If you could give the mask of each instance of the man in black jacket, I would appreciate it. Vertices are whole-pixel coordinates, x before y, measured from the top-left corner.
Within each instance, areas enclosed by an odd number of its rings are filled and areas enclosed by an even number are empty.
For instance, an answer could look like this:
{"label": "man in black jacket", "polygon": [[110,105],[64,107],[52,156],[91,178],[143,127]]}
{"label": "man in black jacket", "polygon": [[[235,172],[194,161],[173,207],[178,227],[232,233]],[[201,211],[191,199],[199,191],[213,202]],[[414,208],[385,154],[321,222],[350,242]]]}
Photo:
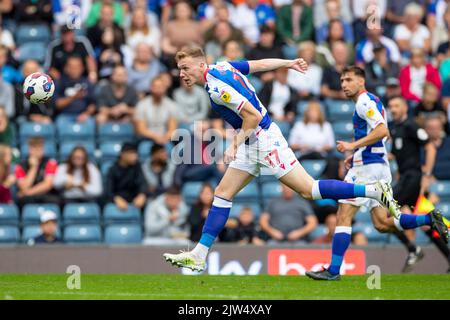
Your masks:
{"label": "man in black jacket", "polygon": [[135,144],[131,143],[125,143],[122,147],[121,152],[118,159],[110,169],[108,173],[106,189],[107,200],[115,203],[120,210],[127,210],[129,203],[140,209],[145,205],[147,197],[146,195],[147,185],[138,158],[137,148]]}

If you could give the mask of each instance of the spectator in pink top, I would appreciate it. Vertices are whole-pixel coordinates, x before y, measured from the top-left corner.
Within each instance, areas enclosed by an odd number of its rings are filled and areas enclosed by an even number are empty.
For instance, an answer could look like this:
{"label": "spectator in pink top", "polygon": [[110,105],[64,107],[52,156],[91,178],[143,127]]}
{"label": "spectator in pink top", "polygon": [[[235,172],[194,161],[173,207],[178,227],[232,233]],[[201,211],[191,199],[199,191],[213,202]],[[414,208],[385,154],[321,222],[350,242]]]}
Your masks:
{"label": "spectator in pink top", "polygon": [[423,95],[423,89],[426,82],[429,82],[433,84],[440,90],[442,86],[442,82],[438,71],[431,63],[427,63],[424,50],[416,47],[412,52],[410,63],[401,70],[399,78],[402,96],[409,101],[420,103]]}

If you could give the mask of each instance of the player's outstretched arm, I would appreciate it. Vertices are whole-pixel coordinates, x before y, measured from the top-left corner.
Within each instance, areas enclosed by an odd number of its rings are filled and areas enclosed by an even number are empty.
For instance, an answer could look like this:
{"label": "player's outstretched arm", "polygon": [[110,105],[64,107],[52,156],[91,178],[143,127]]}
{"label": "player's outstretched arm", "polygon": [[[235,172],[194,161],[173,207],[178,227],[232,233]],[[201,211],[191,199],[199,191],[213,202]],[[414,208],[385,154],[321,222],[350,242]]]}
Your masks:
{"label": "player's outstretched arm", "polygon": [[281,68],[289,68],[297,71],[301,73],[305,73],[308,67],[306,61],[301,58],[296,59],[292,60],[278,59],[272,58],[274,59],[270,59],[252,60],[248,61],[249,67],[249,73],[260,72],[264,72],[274,70]]}

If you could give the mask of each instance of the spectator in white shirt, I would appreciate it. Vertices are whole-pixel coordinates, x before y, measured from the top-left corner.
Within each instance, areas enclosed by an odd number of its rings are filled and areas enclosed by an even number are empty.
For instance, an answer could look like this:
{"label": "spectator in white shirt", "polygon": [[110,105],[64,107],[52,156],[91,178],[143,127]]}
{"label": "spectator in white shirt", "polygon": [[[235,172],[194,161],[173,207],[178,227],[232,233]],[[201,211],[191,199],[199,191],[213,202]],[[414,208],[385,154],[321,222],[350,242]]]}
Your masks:
{"label": "spectator in white shirt", "polygon": [[329,151],[333,149],[335,145],[335,140],[333,131],[330,123],[326,121],[325,116],[321,109],[321,105],[315,101],[311,101],[308,106],[304,114],[303,120],[296,123],[290,133],[289,139],[289,143],[292,149],[297,152],[300,160],[309,159],[322,159],[327,157]]}
{"label": "spectator in white shirt", "polygon": [[288,72],[288,83],[298,94],[301,98],[305,98],[313,96],[318,97],[320,93],[320,90],[322,78],[322,68],[316,64],[313,60],[315,55],[316,49],[315,44],[311,41],[306,41],[300,43],[298,47],[298,56],[303,58],[308,64],[308,70],[303,74],[290,69]]}
{"label": "spectator in white shirt", "polygon": [[156,143],[164,145],[169,142],[173,133],[177,127],[176,112],[177,108],[175,102],[167,96],[167,87],[161,77],[157,77],[152,81],[151,88],[151,96],[144,98],[137,104],[134,118],[135,122],[135,130],[138,136],[151,140]]}
{"label": "spectator in white shirt", "polygon": [[406,6],[404,14],[405,18],[405,23],[397,26],[395,30],[394,37],[399,46],[400,50],[404,53],[410,53],[411,49],[416,48],[420,48],[424,49],[428,53],[431,49],[431,34],[427,27],[420,23],[423,17],[424,13],[423,8],[419,5],[415,3],[411,3]]}
{"label": "spectator in white shirt", "polygon": [[197,85],[189,87],[186,85],[184,81],[181,81],[181,86],[174,90],[173,98],[176,104],[177,110],[176,112],[179,123],[192,124],[196,121],[206,120],[209,109],[209,98],[204,89]]}
{"label": "spectator in white shirt", "polygon": [[134,51],[139,43],[145,43],[152,47],[153,51],[156,56],[160,56],[161,50],[161,36],[160,31],[157,26],[149,26],[148,21],[147,15],[145,9],[140,8],[136,8],[133,12],[131,20],[131,24],[129,30],[127,38],[127,45],[131,47],[132,51]]}
{"label": "spectator in white shirt", "polygon": [[77,146],[71,152],[66,163],[59,165],[53,182],[55,189],[61,190],[63,198],[65,202],[76,201],[85,201],[94,200],[102,194],[102,186],[101,175],[97,167],[89,161],[87,152],[85,148],[81,146]]}

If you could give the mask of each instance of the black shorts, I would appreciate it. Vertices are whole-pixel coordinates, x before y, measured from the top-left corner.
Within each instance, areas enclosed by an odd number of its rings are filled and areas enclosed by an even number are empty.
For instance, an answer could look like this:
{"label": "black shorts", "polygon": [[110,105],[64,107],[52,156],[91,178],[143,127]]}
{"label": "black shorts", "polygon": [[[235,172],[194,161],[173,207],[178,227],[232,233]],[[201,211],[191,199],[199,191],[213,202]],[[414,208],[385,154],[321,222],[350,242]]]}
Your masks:
{"label": "black shorts", "polygon": [[406,205],[410,207],[414,207],[416,205],[417,199],[420,193],[422,173],[420,171],[412,170],[404,173],[400,175],[400,179],[393,189],[394,194],[394,198],[397,200],[399,205],[402,206]]}

